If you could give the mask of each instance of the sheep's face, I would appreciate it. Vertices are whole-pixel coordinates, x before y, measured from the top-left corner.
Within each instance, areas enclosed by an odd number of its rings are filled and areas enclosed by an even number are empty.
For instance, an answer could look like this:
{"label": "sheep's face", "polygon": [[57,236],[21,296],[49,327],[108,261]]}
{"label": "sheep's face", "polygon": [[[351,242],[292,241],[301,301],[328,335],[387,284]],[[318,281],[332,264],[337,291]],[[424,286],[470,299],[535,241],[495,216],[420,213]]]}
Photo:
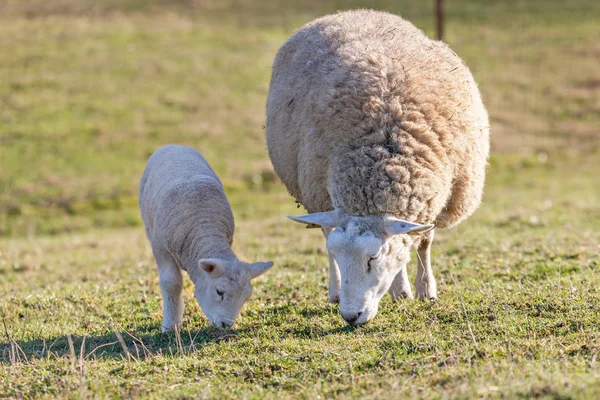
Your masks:
{"label": "sheep's face", "polygon": [[352,325],[360,325],[365,323],[376,315],[380,300],[389,289],[395,277],[409,261],[412,239],[406,234],[387,237],[369,228],[370,217],[363,217],[363,221],[357,221],[355,217],[344,227],[338,227],[328,236],[327,247],[337,262],[341,277],[340,304],[340,312],[345,321]]}
{"label": "sheep's face", "polygon": [[273,262],[262,262],[250,264],[239,261],[229,261],[218,259],[204,259],[199,261],[199,267],[204,275],[195,287],[195,296],[202,310],[211,323],[217,327],[224,328],[231,327],[237,319],[244,304],[251,296],[253,289],[250,280],[262,274],[272,266]]}
{"label": "sheep's face", "polygon": [[432,229],[434,225],[422,225],[400,220],[388,215],[353,216],[334,211],[332,212],[311,214],[303,217],[289,217],[297,221],[335,229],[327,237],[327,247],[338,265],[341,277],[340,300],[340,311],[343,318],[351,325],[360,325],[366,323],[376,315],[381,298],[388,291],[396,276],[408,263],[413,240],[407,233],[422,232]]}

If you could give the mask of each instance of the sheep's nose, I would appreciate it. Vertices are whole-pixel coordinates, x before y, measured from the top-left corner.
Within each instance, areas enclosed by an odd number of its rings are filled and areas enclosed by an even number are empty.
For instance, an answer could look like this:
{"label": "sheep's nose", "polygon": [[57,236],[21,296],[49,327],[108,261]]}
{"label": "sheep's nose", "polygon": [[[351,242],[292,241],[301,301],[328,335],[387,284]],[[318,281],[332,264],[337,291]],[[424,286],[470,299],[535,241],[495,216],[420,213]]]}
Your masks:
{"label": "sheep's nose", "polygon": [[233,324],[231,323],[225,322],[221,322],[221,328],[231,328]]}
{"label": "sheep's nose", "polygon": [[343,319],[350,325],[354,325],[354,324],[359,317],[361,316],[362,312],[357,312],[359,313],[349,314],[342,314]]}

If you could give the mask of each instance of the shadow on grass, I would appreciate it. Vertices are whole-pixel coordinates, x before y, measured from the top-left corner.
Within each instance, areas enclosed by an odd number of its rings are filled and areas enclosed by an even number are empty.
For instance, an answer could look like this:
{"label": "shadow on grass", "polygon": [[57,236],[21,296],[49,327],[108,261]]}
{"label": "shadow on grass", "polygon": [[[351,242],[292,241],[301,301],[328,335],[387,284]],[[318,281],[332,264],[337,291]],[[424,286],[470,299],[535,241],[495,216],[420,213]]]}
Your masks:
{"label": "shadow on grass", "polygon": [[99,336],[73,336],[67,335],[49,339],[24,340],[20,341],[13,339],[0,343],[0,363],[12,363],[16,361],[72,356],[77,359],[82,358],[86,359],[95,358],[105,359],[109,358],[120,359],[143,359],[158,355],[183,355],[191,353],[210,343],[218,343],[244,333],[249,329],[229,329],[225,330],[209,327],[198,331],[184,330],[177,332],[160,333],[160,326],[141,325],[131,332],[124,330],[119,330]]}
{"label": "shadow on grass", "polygon": [[[289,304],[267,307],[263,312],[276,318],[282,315],[289,314],[295,314],[303,317],[303,323],[298,323],[297,319],[291,326],[282,326],[282,333],[298,339],[305,338],[321,338],[333,335],[345,335],[352,334],[357,331],[363,333],[375,332],[380,329],[370,324],[357,327],[347,325],[341,316],[337,305],[301,307]],[[331,322],[332,317],[337,326],[333,328],[323,324],[324,321]],[[282,325],[286,322],[282,322]]]}
{"label": "shadow on grass", "polygon": [[[76,359],[145,359],[156,355],[176,356],[190,354],[208,344],[248,337],[255,329],[250,327],[238,329],[220,329],[210,326],[200,330],[186,329],[176,332],[160,333],[160,325],[145,324],[137,326],[132,330],[117,329],[103,335],[89,336],[76,336],[66,335],[44,339],[25,340],[5,339],[0,345],[0,363],[11,363],[20,361],[70,356]],[[339,316],[337,308],[304,308],[296,309],[287,305],[269,307],[264,312],[273,316],[282,316],[296,314],[303,316],[304,323],[281,320],[274,328],[280,330],[282,336],[290,336],[298,339],[307,338],[321,338],[333,335],[350,335],[356,332],[367,333],[377,331],[378,328],[368,325],[357,327],[346,325]],[[323,325],[323,321],[333,316],[339,324],[335,327]]]}
{"label": "shadow on grass", "polygon": [[290,335],[298,339],[309,339],[322,338],[335,335],[350,335],[356,332],[365,333],[371,333],[379,331],[381,329],[369,325],[365,325],[357,327],[346,325],[331,329],[314,326],[310,324],[306,324],[285,329],[285,333]]}

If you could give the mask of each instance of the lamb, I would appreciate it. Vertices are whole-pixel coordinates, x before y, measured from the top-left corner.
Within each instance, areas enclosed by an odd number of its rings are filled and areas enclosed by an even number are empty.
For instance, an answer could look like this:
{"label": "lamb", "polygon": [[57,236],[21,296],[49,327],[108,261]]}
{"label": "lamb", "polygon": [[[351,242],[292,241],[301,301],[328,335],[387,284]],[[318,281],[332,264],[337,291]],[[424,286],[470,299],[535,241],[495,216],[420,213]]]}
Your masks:
{"label": "lamb", "polygon": [[272,266],[272,262],[245,263],[238,260],[231,248],[234,231],[234,218],[222,184],[207,162],[199,152],[189,147],[176,145],[168,145],[157,150],[149,159],[141,180],[139,190],[139,205],[147,236],[150,242],[158,268],[164,309],[162,327],[163,332],[179,327],[183,319],[182,270],[187,272],[194,284],[196,300],[211,323],[218,327],[232,327],[243,306],[252,293],[251,279],[258,277]]}
{"label": "lamb", "polygon": [[436,228],[450,228],[474,213],[481,201],[489,148],[489,127],[488,116],[475,81],[464,62],[442,42],[430,40],[410,22],[389,13],[367,10],[353,10],[323,17],[306,24],[280,48],[274,61],[267,103],[266,135],[269,154],[274,168],[291,195],[308,210],[308,215],[290,218],[298,222],[321,227],[327,242],[330,270],[330,302],[340,302],[340,314],[351,325],[361,325],[376,316],[380,299],[389,290],[393,300],[413,297],[406,269],[412,246],[417,248],[418,266],[415,284],[418,298],[437,299],[437,290],[429,253]]}

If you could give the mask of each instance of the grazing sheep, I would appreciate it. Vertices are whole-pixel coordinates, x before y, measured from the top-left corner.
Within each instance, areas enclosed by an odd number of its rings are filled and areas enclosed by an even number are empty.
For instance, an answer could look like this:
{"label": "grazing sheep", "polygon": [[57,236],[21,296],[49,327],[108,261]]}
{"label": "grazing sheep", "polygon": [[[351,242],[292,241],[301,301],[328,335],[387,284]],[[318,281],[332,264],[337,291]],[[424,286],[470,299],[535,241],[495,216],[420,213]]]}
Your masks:
{"label": "grazing sheep", "polygon": [[418,261],[416,291],[419,298],[435,299],[438,293],[429,258],[434,229],[454,226],[473,213],[480,203],[489,149],[489,129],[488,116],[471,73],[462,60],[443,43],[429,39],[408,21],[388,13],[366,10],[355,10],[322,17],[304,26],[280,48],[274,61],[268,98],[266,131],[269,154],[275,169],[289,191],[311,214],[301,217],[289,217],[296,221],[321,227],[327,240],[330,268],[330,302],[339,301],[341,314],[349,324],[360,325],[375,316],[380,300],[388,289],[393,299],[412,296],[406,269],[413,243],[417,247]]}
{"label": "grazing sheep", "polygon": [[140,183],[139,194],[139,204],[147,236],[152,246],[153,253],[158,266],[164,307],[162,328],[163,332],[179,326],[183,317],[182,275],[180,269],[187,271],[195,286],[195,296],[201,308],[211,323],[218,327],[231,327],[236,320],[243,305],[253,292],[250,280],[260,275],[272,266],[273,262],[262,262],[250,264],[239,261],[231,248],[234,230],[234,218],[221,182],[200,153],[190,147],[174,145],[168,145],[157,150],[149,159]]}

